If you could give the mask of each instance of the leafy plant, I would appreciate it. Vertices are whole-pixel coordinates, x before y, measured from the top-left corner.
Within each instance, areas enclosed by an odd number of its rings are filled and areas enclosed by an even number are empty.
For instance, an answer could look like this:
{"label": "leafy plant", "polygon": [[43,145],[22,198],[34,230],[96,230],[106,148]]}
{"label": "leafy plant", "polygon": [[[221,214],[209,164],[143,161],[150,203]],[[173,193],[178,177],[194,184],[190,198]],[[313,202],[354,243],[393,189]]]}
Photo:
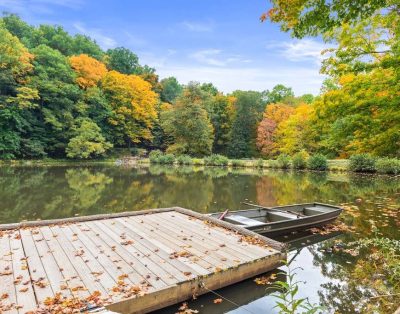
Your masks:
{"label": "leafy plant", "polygon": [[272,294],[277,300],[275,308],[279,308],[279,314],[294,314],[298,313],[307,314],[313,314],[318,312],[322,308],[318,306],[309,302],[308,298],[301,298],[297,297],[300,281],[295,280],[296,272],[296,268],[292,270],[288,267],[287,273],[279,273],[286,276],[287,281],[275,281],[272,287],[280,291]]}
{"label": "leafy plant", "polygon": [[189,165],[193,164],[192,158],[188,155],[180,155],[176,157],[176,160],[177,164],[182,165]]}
{"label": "leafy plant", "polygon": [[376,171],[376,159],[372,156],[368,154],[358,154],[350,157],[349,162],[349,170],[356,172],[369,172],[371,173]]}
{"label": "leafy plant", "polygon": [[163,154],[163,152],[159,150],[154,150],[149,153],[149,158],[151,163],[159,163],[159,160],[160,158]]}
{"label": "leafy plant", "polygon": [[292,158],[292,167],[295,169],[305,169],[307,165],[307,160],[309,156],[307,152],[303,150],[294,155]]}
{"label": "leafy plant", "polygon": [[243,160],[237,159],[233,159],[230,161],[230,165],[233,167],[243,167],[245,166],[245,162]]}
{"label": "leafy plant", "polygon": [[263,168],[264,166],[264,160],[260,158],[260,159],[257,160],[255,165],[256,165],[257,168]]}
{"label": "leafy plant", "polygon": [[229,161],[228,158],[222,155],[217,154],[213,154],[209,156],[205,158],[204,157],[204,161],[205,165],[210,166],[227,166]]}
{"label": "leafy plant", "polygon": [[392,174],[396,175],[400,174],[400,160],[395,158],[381,158],[376,161],[376,169],[378,173],[387,174]]}
{"label": "leafy plant", "polygon": [[308,159],[307,165],[308,169],[313,170],[323,171],[328,170],[328,166],[327,159],[324,155],[320,154],[315,154]]}
{"label": "leafy plant", "polygon": [[285,154],[281,154],[277,159],[277,161],[279,168],[285,169],[289,169],[291,165],[291,160],[289,156]]}
{"label": "leafy plant", "polygon": [[175,156],[172,154],[162,154],[159,158],[159,160],[158,158],[160,164],[173,164],[175,161]]}

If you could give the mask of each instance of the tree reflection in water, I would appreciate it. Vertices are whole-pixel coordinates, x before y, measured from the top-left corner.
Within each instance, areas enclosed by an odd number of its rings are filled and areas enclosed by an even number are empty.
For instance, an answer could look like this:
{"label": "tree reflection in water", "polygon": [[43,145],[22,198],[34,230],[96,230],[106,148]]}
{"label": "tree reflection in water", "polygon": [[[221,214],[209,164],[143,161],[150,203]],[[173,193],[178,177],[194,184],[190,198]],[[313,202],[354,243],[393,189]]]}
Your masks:
{"label": "tree reflection in water", "polygon": [[[381,237],[400,240],[400,179],[391,177],[365,176],[336,173],[301,172],[239,168],[232,169],[213,167],[182,166],[178,167],[154,166],[139,168],[130,168],[114,166],[71,166],[46,167],[0,167],[0,223],[7,223],[27,220],[57,218],[104,213],[139,210],[149,208],[181,206],[205,213],[217,211],[243,209],[241,202],[246,200],[265,205],[281,205],[293,203],[318,202],[338,204],[345,204],[346,208],[340,219],[354,228],[354,232],[341,235],[339,240],[344,243],[371,236],[373,229]],[[365,255],[352,256],[343,252],[335,252],[332,248],[339,239],[331,239],[312,245],[304,238],[304,244],[310,246],[303,248],[293,263],[294,267],[300,266],[305,269],[299,273],[299,279],[307,282],[300,288],[300,292],[325,306],[329,312],[352,313],[384,313],[391,307],[375,302],[367,302],[368,298],[378,293],[391,292],[384,278],[378,276],[365,276],[372,273]],[[252,303],[256,310],[271,301],[270,297],[257,296]],[[380,304],[380,310],[375,310],[372,303]],[[250,288],[245,293],[252,293]]]}

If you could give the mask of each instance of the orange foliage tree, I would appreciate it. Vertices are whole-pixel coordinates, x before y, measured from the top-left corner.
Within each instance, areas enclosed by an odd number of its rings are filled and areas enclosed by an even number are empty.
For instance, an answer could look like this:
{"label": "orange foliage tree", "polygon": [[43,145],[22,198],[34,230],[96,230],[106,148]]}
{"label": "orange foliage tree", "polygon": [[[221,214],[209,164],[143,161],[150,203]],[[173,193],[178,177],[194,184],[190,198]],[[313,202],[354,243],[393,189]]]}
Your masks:
{"label": "orange foliage tree", "polygon": [[289,118],[289,116],[293,114],[295,110],[294,108],[288,105],[281,103],[271,104],[267,106],[263,116],[262,120],[258,126],[257,131],[257,139],[256,143],[257,147],[264,156],[271,157],[275,153],[277,149],[276,142],[276,131],[279,124]]}
{"label": "orange foliage tree", "polygon": [[85,54],[75,56],[71,56],[69,59],[71,66],[77,74],[76,82],[81,88],[85,89],[96,86],[101,79],[106,75],[107,69],[105,65],[101,62]]}
{"label": "orange foliage tree", "polygon": [[151,130],[157,117],[156,106],[159,100],[157,94],[152,89],[151,84],[147,82],[139,76],[122,74],[116,71],[109,71],[102,80],[102,88],[113,109],[113,115],[109,122],[115,127],[115,134],[117,142],[122,145],[129,142],[138,143],[152,138]]}

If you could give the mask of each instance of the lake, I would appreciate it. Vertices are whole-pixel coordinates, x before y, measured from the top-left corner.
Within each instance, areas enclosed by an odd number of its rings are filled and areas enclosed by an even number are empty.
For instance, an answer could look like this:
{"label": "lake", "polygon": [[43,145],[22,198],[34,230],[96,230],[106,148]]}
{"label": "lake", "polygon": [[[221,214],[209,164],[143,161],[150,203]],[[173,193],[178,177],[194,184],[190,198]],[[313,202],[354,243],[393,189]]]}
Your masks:
{"label": "lake", "polygon": [[[8,223],[26,220],[47,219],[175,206],[180,206],[203,213],[246,208],[240,202],[249,201],[268,206],[310,202],[320,202],[347,206],[340,220],[353,230],[343,232],[337,231],[324,235],[313,236],[309,233],[278,238],[282,241],[295,241],[296,245],[289,254],[290,269],[297,273],[296,278],[299,282],[299,296],[309,297],[311,302],[324,306],[327,313],[365,313],[370,310],[369,304],[376,304],[379,312],[383,312],[400,299],[382,301],[374,298],[375,294],[390,293],[391,288],[383,274],[367,277],[369,264],[365,264],[365,254],[350,254],[337,249],[345,244],[358,239],[377,236],[400,240],[400,179],[395,177],[356,175],[341,173],[298,172],[274,170],[234,169],[211,167],[175,167],[157,166],[129,167],[106,165],[71,164],[64,166],[0,166],[0,223]],[[209,294],[189,303],[190,308],[198,310],[202,313],[273,313],[278,311],[273,308],[276,299],[270,295],[271,285],[257,285],[252,279],[218,292],[228,299],[219,304],[212,303],[218,296]],[[161,311],[165,313],[176,313],[177,306]]]}

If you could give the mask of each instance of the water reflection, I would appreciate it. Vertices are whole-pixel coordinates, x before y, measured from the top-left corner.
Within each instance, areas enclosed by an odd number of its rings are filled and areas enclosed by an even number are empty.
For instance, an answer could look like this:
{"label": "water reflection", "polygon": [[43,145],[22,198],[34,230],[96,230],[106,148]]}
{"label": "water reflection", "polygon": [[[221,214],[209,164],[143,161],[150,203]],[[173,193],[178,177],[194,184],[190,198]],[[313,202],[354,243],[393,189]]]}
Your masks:
{"label": "water reflection", "polygon": [[[356,256],[334,251],[336,245],[376,234],[393,239],[400,239],[400,179],[391,177],[362,176],[337,173],[322,173],[243,169],[191,167],[167,167],[155,166],[139,168],[126,168],[114,166],[58,166],[54,167],[0,167],[0,223],[9,223],[29,219],[46,219],[174,206],[186,207],[203,213],[242,208],[241,201],[252,201],[268,206],[317,201],[325,203],[346,204],[347,208],[341,216],[341,220],[355,229],[352,233],[332,234],[324,238],[317,238],[302,234],[279,239],[291,243],[295,250],[289,253],[289,259],[293,259],[291,267],[303,267],[298,272],[298,279],[305,282],[300,285],[299,295],[324,306],[329,313],[379,313],[368,304],[369,298],[378,292],[391,291],[381,274],[365,278],[368,267],[362,254]],[[230,311],[237,313],[261,313],[273,313],[274,301],[265,290],[265,286],[259,286],[250,280],[245,283],[228,288],[225,292],[240,304],[238,308],[227,304],[214,305],[212,301],[215,297],[211,295],[201,297],[194,305],[203,313],[220,313]],[[382,313],[387,309],[381,305]]]}

